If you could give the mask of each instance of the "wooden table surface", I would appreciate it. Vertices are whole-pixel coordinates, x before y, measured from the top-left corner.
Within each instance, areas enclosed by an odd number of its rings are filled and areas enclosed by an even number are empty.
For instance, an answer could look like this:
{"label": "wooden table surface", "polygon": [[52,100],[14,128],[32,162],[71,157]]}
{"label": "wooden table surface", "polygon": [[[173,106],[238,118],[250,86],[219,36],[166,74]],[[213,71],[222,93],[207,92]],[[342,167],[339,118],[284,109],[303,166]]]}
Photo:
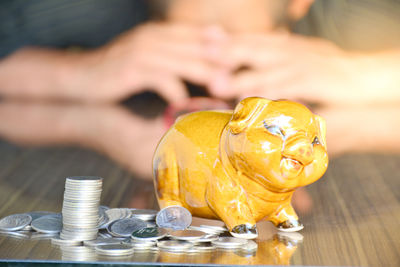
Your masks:
{"label": "wooden table surface", "polygon": [[[400,266],[400,155],[383,155],[362,154],[358,155],[347,155],[332,159],[327,172],[321,180],[307,187],[314,203],[310,211],[300,216],[305,228],[295,236],[279,236],[269,222],[259,224],[258,251],[254,254],[248,255],[235,251],[215,251],[210,253],[188,254],[181,254],[161,252],[137,253],[127,258],[118,258],[99,256],[94,253],[82,255],[78,253],[71,254],[51,244],[49,240],[43,240],[33,236],[29,238],[0,234],[0,261],[23,262],[68,262],[75,261],[96,262],[164,264],[169,263],[192,264],[284,265],[289,264],[295,265],[380,266]],[[60,212],[62,204],[65,178],[69,176],[82,175],[96,175],[104,178],[102,198],[102,204],[112,207],[156,208],[152,182],[140,180],[111,160],[92,151],[77,147],[27,147],[15,145],[0,139],[0,218],[12,214],[39,210]]]}

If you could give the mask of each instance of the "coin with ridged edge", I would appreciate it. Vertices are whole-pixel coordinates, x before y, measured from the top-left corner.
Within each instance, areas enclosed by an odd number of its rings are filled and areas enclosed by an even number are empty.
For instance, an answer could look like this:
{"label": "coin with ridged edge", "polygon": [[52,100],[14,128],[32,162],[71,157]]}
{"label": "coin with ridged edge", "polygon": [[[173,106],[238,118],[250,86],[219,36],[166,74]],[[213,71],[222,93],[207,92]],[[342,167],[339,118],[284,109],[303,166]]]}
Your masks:
{"label": "coin with ridged edge", "polygon": [[0,222],[0,230],[3,231],[16,231],[22,229],[31,223],[32,219],[32,217],[28,214],[13,214],[15,215],[10,215],[1,219]]}

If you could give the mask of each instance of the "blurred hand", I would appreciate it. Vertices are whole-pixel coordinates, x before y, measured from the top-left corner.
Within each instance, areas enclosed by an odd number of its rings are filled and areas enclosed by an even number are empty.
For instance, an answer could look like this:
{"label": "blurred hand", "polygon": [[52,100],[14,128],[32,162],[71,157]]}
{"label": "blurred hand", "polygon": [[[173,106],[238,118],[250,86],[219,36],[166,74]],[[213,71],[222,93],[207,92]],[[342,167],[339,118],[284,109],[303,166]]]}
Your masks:
{"label": "blurred hand", "polygon": [[[383,103],[399,101],[400,95],[393,85],[387,86],[388,76],[394,77],[396,68],[389,71],[380,71],[380,69],[371,58],[354,53],[346,53],[328,41],[320,39],[285,33],[273,33],[271,34],[258,34],[234,36],[223,50],[223,60],[230,68],[216,78],[210,87],[210,92],[215,96],[223,98],[243,98],[249,96],[262,96],[272,99],[287,99],[322,104],[327,106],[336,105],[358,105],[376,103]],[[232,74],[231,70],[242,69]]]}
{"label": "blurred hand", "polygon": [[[161,118],[150,120],[133,114],[121,106],[111,105],[86,105],[28,102],[13,102],[1,101],[0,106],[0,137],[12,142],[25,145],[78,145],[92,149],[104,154],[126,167],[141,178],[151,179],[152,165],[152,158],[156,145],[165,131],[165,127]],[[20,122],[23,117],[23,123]]]}
{"label": "blurred hand", "polygon": [[88,51],[70,51],[42,48],[26,47],[19,50],[0,61],[0,94],[7,97],[16,98],[41,99],[60,99],[75,100],[83,102],[114,102],[144,90],[154,90],[172,104],[178,105],[187,95],[183,80],[207,87],[219,66],[211,63],[210,58],[214,58],[220,46],[226,36],[219,27],[198,27],[166,23],[149,23],[134,28],[121,35],[106,45],[97,49]]}
{"label": "blurred hand", "polygon": [[106,46],[98,50],[95,54],[97,63],[87,77],[82,77],[82,81],[90,83],[84,87],[91,88],[86,98],[91,98],[109,101],[119,99],[146,89],[153,89],[172,104],[178,104],[183,99],[187,97],[187,92],[182,80],[205,86],[208,86],[218,66],[212,64],[207,60],[212,56],[214,49],[224,38],[224,33],[218,28],[202,28],[185,25],[148,23],[133,29],[123,34]]}

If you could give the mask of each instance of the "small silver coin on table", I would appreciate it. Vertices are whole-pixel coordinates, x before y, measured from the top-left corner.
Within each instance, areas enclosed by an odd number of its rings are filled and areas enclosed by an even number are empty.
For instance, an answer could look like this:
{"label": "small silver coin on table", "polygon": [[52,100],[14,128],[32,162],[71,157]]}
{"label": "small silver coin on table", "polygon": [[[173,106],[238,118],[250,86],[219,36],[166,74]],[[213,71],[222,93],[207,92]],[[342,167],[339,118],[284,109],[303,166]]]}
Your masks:
{"label": "small silver coin on table", "polygon": [[103,224],[100,227],[100,229],[105,229],[111,224],[115,221],[121,219],[129,218],[131,216],[131,212],[129,209],[121,208],[110,208],[112,209],[105,210],[105,214],[108,220]]}
{"label": "small silver coin on table", "polygon": [[192,216],[190,212],[185,208],[180,206],[169,206],[159,211],[156,217],[156,222],[159,227],[164,228],[168,228],[176,230],[183,230],[187,228],[191,224],[192,220]]}
{"label": "small silver coin on table", "polygon": [[123,242],[121,240],[110,238],[104,238],[98,237],[97,239],[93,240],[87,240],[82,243],[86,246],[93,247],[94,247],[98,245],[118,244],[120,244]]}
{"label": "small silver coin on table", "polygon": [[171,240],[167,240],[163,241],[158,241],[157,244],[158,247],[163,250],[174,251],[184,251],[189,249],[193,247],[194,246],[192,243],[185,241],[181,241],[175,240],[177,241]]}
{"label": "small silver coin on table", "polygon": [[169,233],[170,237],[174,239],[188,241],[196,240],[202,238],[207,234],[203,232],[195,230],[176,230]]}
{"label": "small silver coin on table", "polygon": [[131,236],[132,239],[136,240],[141,241],[158,240],[164,237],[168,234],[168,231],[166,229],[157,227],[146,227],[133,232]]}
{"label": "small silver coin on table", "polygon": [[34,230],[38,232],[45,233],[57,233],[61,232],[62,228],[62,219],[59,217],[51,215],[47,215],[39,218],[33,221],[32,221],[31,225]]}
{"label": "small silver coin on table", "polygon": [[118,220],[111,224],[110,227],[111,234],[121,237],[130,237],[132,233],[136,231],[147,227],[147,223],[139,219],[131,218],[127,218],[125,219]]}
{"label": "small silver coin on table", "polygon": [[15,215],[10,215],[1,219],[0,222],[0,230],[3,231],[16,231],[22,229],[31,223],[32,219],[32,217],[28,214],[13,214]]}
{"label": "small silver coin on table", "polygon": [[32,220],[34,220],[40,217],[48,215],[61,216],[61,214],[59,213],[44,211],[34,211],[32,212],[28,212],[25,214],[29,214],[32,218]]}

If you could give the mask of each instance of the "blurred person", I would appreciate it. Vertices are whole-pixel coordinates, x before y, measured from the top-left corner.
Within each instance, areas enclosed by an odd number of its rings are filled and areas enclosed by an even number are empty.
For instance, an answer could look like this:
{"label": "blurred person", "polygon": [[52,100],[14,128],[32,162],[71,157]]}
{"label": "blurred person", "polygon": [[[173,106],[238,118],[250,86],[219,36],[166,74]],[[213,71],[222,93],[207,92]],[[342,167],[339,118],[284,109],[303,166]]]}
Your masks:
{"label": "blurred person", "polygon": [[[399,81],[396,68],[400,57],[398,49],[372,54],[344,51],[331,42],[321,39],[289,34],[290,26],[306,15],[314,0],[287,0],[283,1],[261,0],[212,1],[208,0],[164,0],[152,2],[166,19],[160,23],[144,23],[150,16],[139,16],[131,29],[109,42],[91,50],[80,52],[48,48],[22,47],[0,61],[0,95],[21,98],[58,98],[94,102],[117,101],[147,89],[153,89],[171,103],[178,106],[188,95],[182,79],[206,87],[212,95],[223,98],[241,98],[252,95],[259,95],[274,99],[284,98],[322,104],[327,106],[379,104],[398,103],[400,98]],[[140,0],[131,9],[146,9],[146,5]],[[64,40],[64,45],[73,43]]]}
{"label": "blurred person", "polygon": [[261,96],[271,99],[288,99],[302,102],[310,106],[327,120],[328,128],[327,136],[329,152],[332,156],[347,152],[396,152],[400,151],[400,144],[397,140],[397,134],[400,130],[400,37],[398,33],[400,22],[399,15],[400,3],[393,1],[382,1],[366,0],[357,2],[341,1],[315,1],[311,11],[312,24],[325,39],[291,33],[294,23],[305,16],[314,0],[274,1],[228,1],[196,1],[174,0],[166,14],[168,21],[189,23],[200,26],[219,23],[228,33],[228,38],[220,48],[218,60],[224,64],[208,89],[212,96],[227,99],[241,99],[248,96]]}

